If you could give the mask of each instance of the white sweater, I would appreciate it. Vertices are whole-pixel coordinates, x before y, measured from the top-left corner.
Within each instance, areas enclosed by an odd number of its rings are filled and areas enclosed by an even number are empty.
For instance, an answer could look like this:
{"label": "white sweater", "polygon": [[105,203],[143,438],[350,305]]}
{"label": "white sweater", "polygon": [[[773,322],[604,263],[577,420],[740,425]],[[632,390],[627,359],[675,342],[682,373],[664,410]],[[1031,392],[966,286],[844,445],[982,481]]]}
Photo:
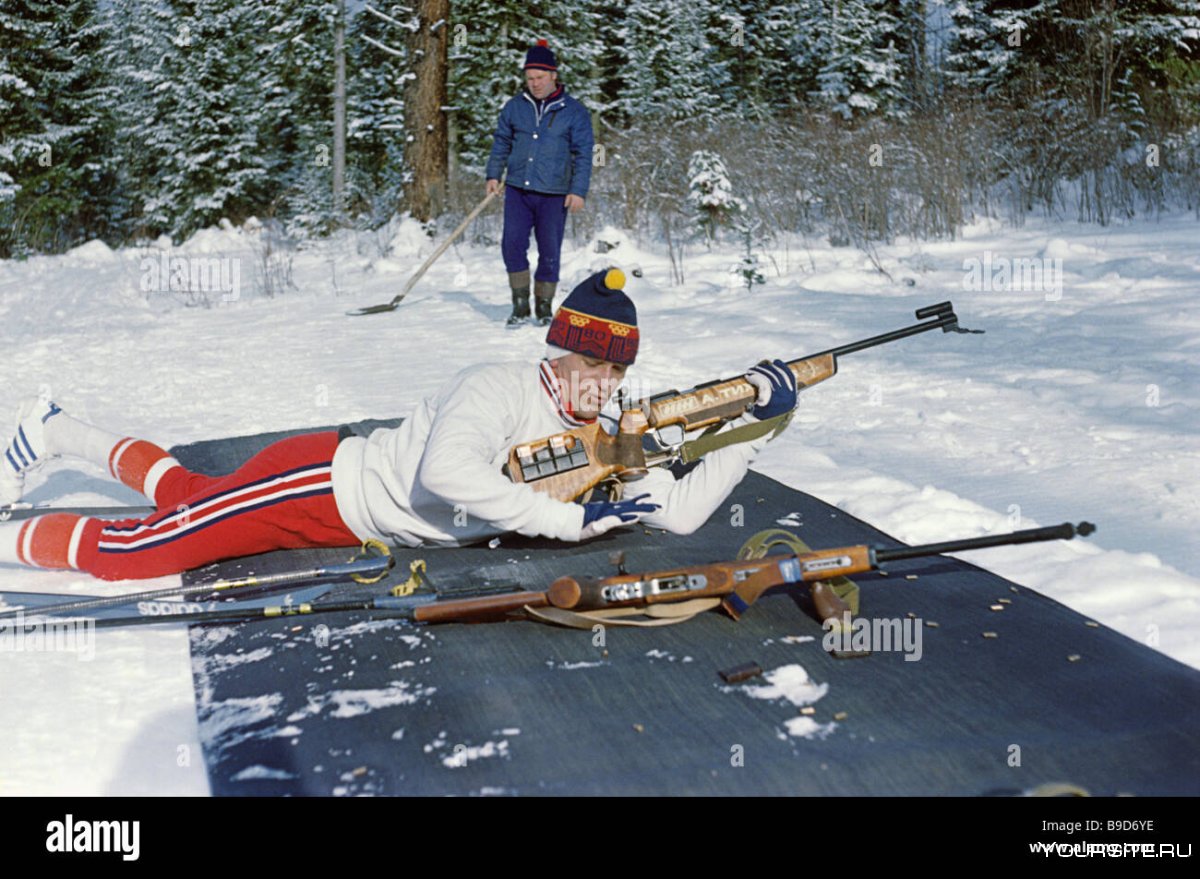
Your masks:
{"label": "white sweater", "polygon": [[[431,398],[425,399],[397,429],[378,429],[368,437],[348,437],[338,445],[332,469],[335,502],[344,521],[360,539],[373,538],[400,545],[465,545],[509,532],[578,542],[583,522],[583,506],[556,500],[524,484],[515,484],[500,472],[512,447],[570,429],[541,382],[538,365],[524,362],[474,366],[461,371]],[[663,468],[653,468],[644,479],[626,486],[626,498],[648,492],[662,510],[642,520],[646,525],[687,534],[702,526],[743,477],[755,453],[766,444],[766,438],[730,446],[707,455],[701,464],[680,481]]]}

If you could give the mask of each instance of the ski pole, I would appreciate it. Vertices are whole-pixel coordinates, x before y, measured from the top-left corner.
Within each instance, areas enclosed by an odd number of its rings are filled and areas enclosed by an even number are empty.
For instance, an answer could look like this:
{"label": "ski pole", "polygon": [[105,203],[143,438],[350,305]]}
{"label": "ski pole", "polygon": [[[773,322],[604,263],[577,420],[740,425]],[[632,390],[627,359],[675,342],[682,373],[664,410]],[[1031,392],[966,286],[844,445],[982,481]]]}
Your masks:
{"label": "ski pole", "polygon": [[[127,594],[89,598],[36,608],[36,614],[59,614],[121,605],[180,595],[187,601],[209,600],[238,589],[272,591],[288,587],[349,579],[362,583],[378,582],[394,565],[394,559],[383,545],[371,540],[371,550],[385,554],[356,557],[349,562],[275,574],[250,576],[232,579],[224,579],[205,584],[181,585]],[[0,612],[0,620],[25,613],[22,608]]]}
{"label": "ski pole", "polygon": [[152,514],[158,512],[158,508],[152,505],[108,506],[55,506],[43,504],[18,503],[0,506],[0,522],[17,521],[55,513],[67,513],[98,518],[130,518]]}

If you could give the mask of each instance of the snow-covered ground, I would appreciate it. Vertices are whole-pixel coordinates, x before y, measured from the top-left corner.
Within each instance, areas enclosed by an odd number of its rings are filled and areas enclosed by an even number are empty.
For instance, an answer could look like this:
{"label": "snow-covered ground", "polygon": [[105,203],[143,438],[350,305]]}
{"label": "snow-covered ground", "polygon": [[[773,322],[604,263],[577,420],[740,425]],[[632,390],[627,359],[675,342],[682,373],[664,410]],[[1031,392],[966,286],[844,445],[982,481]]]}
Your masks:
{"label": "snow-covered ground", "polygon": [[[758,458],[757,470],[833,503],[907,542],[931,541],[1088,519],[1100,527],[1092,539],[975,552],[963,558],[1045,593],[1195,668],[1200,663],[1200,492],[1200,416],[1196,393],[1200,358],[1200,222],[1188,215],[1107,228],[1032,222],[1018,230],[983,222],[952,243],[896,243],[877,252],[887,278],[859,251],[798,240],[764,254],[766,285],[748,292],[736,285],[737,246],[686,255],[686,284],[672,287],[667,257],[610,229],[599,237],[619,245],[605,256],[590,247],[564,250],[564,287],[610,262],[644,270],[626,286],[639,308],[644,347],[631,382],[649,393],[737,373],[764,356],[792,358],[911,323],[917,307],[952,298],[965,327],[986,329],[986,335],[928,334],[842,358],[839,376],[804,392],[795,424]],[[296,256],[292,272],[299,289],[268,300],[257,293],[260,260],[256,233],[222,228],[198,234],[172,255],[220,259],[239,295],[209,294],[210,307],[188,305],[188,294],[153,290],[159,254],[152,246],[113,252],[95,241],[61,257],[0,262],[0,413],[45,386],[73,415],[164,444],[402,414],[461,366],[479,361],[540,357],[544,334],[531,328],[505,332],[508,290],[497,250],[455,247],[440,259],[396,313],[348,318],[345,309],[388,300],[433,246],[409,224],[388,238],[347,236]],[[5,723],[0,726],[0,793],[51,794],[207,793],[193,702],[187,636],[181,631],[98,632],[90,662],[68,653],[5,653],[0,660]],[[26,500],[37,502],[137,502],[138,498],[91,468],[55,461],[30,477]],[[0,589],[86,593],[112,588],[75,575],[0,567]],[[1030,259],[1045,271],[1035,290],[998,276],[1005,262]],[[172,581],[129,583],[131,592]]]}

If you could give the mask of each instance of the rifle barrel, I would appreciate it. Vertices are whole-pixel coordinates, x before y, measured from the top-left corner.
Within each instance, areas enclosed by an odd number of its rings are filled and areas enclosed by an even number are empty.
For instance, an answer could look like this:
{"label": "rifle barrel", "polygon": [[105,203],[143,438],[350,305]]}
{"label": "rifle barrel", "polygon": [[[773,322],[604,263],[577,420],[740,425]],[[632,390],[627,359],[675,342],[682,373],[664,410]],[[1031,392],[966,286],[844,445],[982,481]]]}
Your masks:
{"label": "rifle barrel", "polygon": [[916,316],[922,320],[931,316],[937,319],[931,320],[823,351],[808,357],[818,357],[828,354],[834,355],[835,359],[840,356],[888,343],[909,336],[926,332],[940,328],[948,332],[957,326],[958,319],[953,310],[952,302],[948,301],[916,310]]}
{"label": "rifle barrel", "polygon": [[878,563],[998,546],[1055,540],[1069,540],[1077,535],[1085,536],[1095,531],[1095,526],[1088,522],[1081,522],[1077,526],[1070,523],[1035,529],[1028,529],[1007,534],[980,537],[895,549],[878,549],[873,553]]}

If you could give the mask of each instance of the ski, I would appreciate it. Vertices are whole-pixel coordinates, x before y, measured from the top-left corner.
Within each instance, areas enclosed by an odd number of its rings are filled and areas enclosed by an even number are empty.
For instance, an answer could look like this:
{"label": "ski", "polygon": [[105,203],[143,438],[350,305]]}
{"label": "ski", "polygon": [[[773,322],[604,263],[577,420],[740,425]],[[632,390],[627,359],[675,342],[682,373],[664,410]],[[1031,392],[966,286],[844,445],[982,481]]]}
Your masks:
{"label": "ski", "polygon": [[464,599],[487,600],[492,611],[500,603],[509,610],[517,610],[536,599],[538,594],[527,592],[510,583],[438,587],[429,582],[424,572],[424,561],[411,562],[410,580],[384,595],[364,596],[319,603],[313,603],[321,595],[306,599],[290,593],[283,604],[270,605],[264,599],[250,603],[236,602],[219,606],[182,608],[172,615],[143,613],[110,616],[96,621],[96,628],[182,623],[186,625],[199,624],[231,624],[305,615],[351,612],[377,612],[383,616],[415,622],[424,621],[420,609],[448,602],[460,602]]}
{"label": "ski", "polygon": [[0,593],[0,599],[9,609],[0,611],[0,620],[32,611],[39,615],[77,613],[151,602],[163,603],[161,599],[178,597],[182,600],[170,604],[190,604],[219,602],[231,600],[233,591],[239,590],[237,597],[271,594],[285,589],[324,585],[348,579],[363,583],[377,582],[395,565],[392,555],[363,557],[346,563],[275,574],[220,580],[209,583],[181,585],[127,594],[106,596],[81,596],[57,595],[58,601],[49,603],[43,598],[31,598],[31,593]]}
{"label": "ski", "polygon": [[281,604],[269,604],[267,599],[256,600],[248,605],[241,604],[220,606],[194,603],[179,603],[179,608],[157,608],[148,613],[141,612],[139,604],[139,613],[97,618],[95,624],[97,628],[110,628],[142,625],[181,624],[231,624],[311,614],[380,609],[408,611],[415,604],[427,603],[433,599],[394,598],[390,596],[324,603],[312,603],[328,591],[327,585],[323,591],[315,594],[297,593],[289,594],[288,600]]}
{"label": "ski", "polygon": [[[86,614],[65,613],[60,615],[45,615],[43,608],[31,606],[29,615],[0,621],[0,632],[38,627],[47,628],[62,625],[84,624],[104,627],[142,623],[168,623],[192,620],[197,615],[220,613],[234,607],[245,613],[248,609],[280,603],[279,591],[290,590],[282,598],[282,606],[308,604],[326,595],[333,586],[334,581],[304,585],[280,585],[267,592],[258,591],[254,597],[233,598],[182,599],[142,599],[129,604],[103,606],[90,609]],[[26,598],[35,605],[41,594],[35,593],[5,593],[6,596]],[[81,599],[86,597],[52,594],[50,598]]]}
{"label": "ski", "polygon": [[99,518],[129,518],[148,515],[159,511],[154,505],[98,506],[61,506],[41,504],[17,503],[9,505],[0,505],[0,522],[17,521],[54,513],[68,513]]}
{"label": "ski", "polygon": [[94,594],[79,594],[11,591],[0,591],[0,612],[8,613],[12,611],[21,610],[28,612],[37,611],[40,607],[77,600],[84,600],[102,597]]}
{"label": "ski", "polygon": [[[320,603],[290,595],[291,601],[273,605],[260,600],[248,606],[240,602],[219,607],[195,607],[172,616],[145,614],[119,616],[96,620],[96,628],[105,628],[176,623],[193,624],[232,624],[289,617],[351,612],[377,612],[384,618],[394,618],[412,622],[424,622],[419,609],[438,605],[445,600],[441,595],[421,590],[410,594],[371,596]],[[517,611],[543,594],[506,588],[482,589],[476,597],[489,599],[491,609],[503,602],[509,611]]]}

